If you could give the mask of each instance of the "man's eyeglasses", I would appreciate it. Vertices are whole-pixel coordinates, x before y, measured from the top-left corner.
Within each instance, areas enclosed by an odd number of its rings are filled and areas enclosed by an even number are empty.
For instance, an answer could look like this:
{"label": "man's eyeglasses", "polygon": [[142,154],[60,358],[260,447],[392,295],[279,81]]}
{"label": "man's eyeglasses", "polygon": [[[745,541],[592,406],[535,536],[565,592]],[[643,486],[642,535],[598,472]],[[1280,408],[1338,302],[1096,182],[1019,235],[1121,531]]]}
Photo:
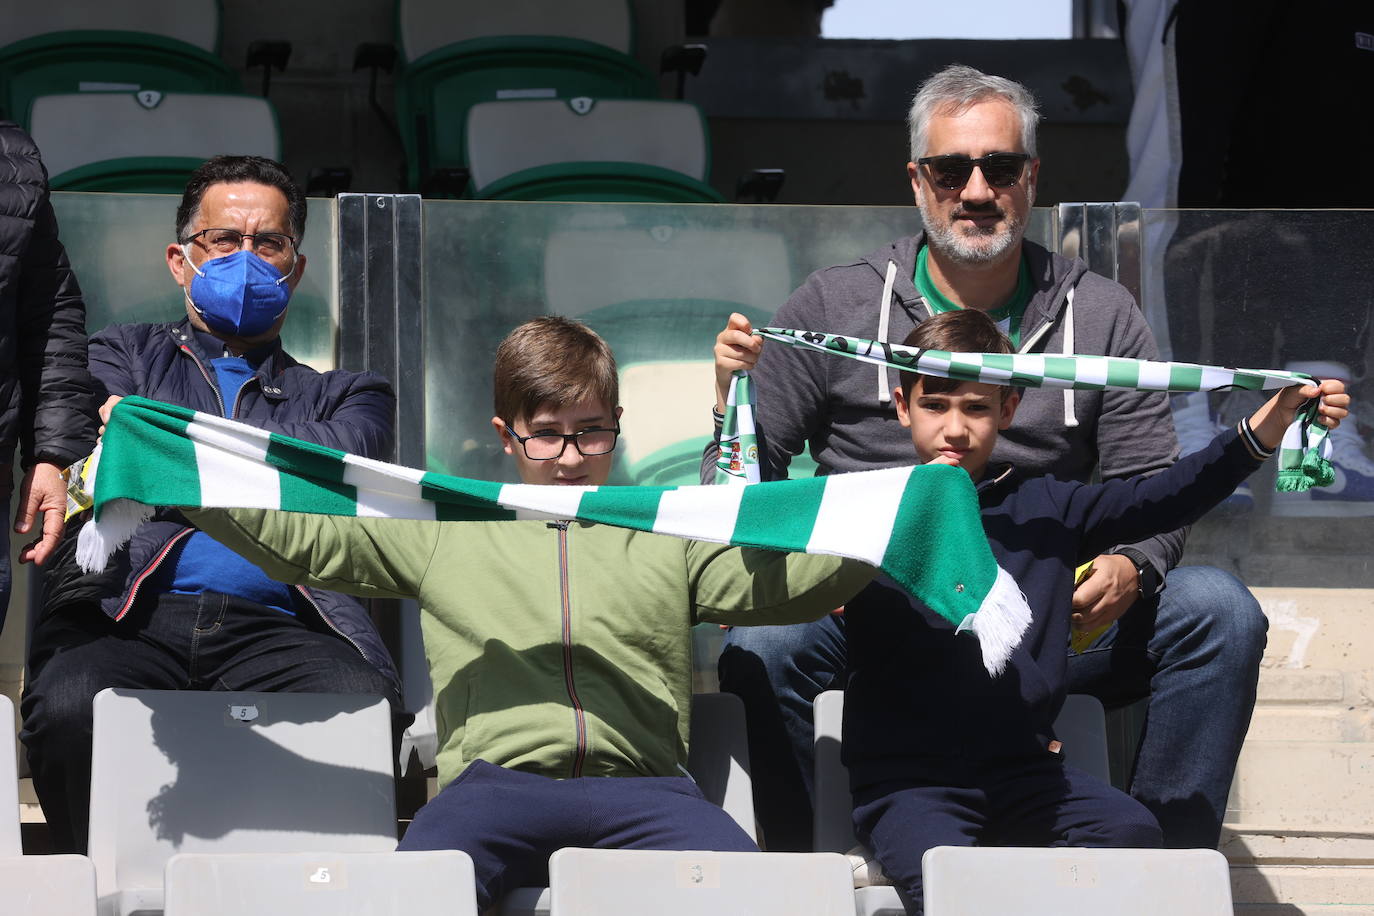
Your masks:
{"label": "man's eyeglasses", "polygon": [[241,249],[245,239],[251,240],[253,252],[264,259],[278,258],[295,249],[296,240],[287,234],[269,232],[248,234],[234,229],[220,228],[208,228],[199,231],[182,240],[182,245],[198,240],[205,248],[214,253],[226,255]]}
{"label": "man's eyeglasses", "polygon": [[506,430],[510,436],[521,444],[525,454],[530,460],[551,460],[560,458],[570,441],[582,456],[591,457],[607,454],[614,450],[620,430],[617,423],[613,428],[594,427],[581,430],[573,434],[539,433],[520,437],[507,423]]}
{"label": "man's eyeglasses", "polygon": [[1023,153],[998,153],[988,154],[975,159],[962,155],[948,155],[923,157],[918,160],[919,165],[927,166],[930,170],[933,182],[943,190],[961,190],[967,183],[975,166],[980,169],[987,184],[996,188],[1009,188],[1020,179],[1026,163],[1032,157]]}

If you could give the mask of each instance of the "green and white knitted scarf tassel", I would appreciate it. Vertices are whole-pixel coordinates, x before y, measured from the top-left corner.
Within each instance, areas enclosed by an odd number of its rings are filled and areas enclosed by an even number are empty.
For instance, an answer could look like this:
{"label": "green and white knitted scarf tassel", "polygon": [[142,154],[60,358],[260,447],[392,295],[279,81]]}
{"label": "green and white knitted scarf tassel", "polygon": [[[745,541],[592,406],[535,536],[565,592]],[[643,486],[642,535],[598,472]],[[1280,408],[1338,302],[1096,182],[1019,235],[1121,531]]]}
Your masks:
{"label": "green and white knitted scarf tassel", "polygon": [[1324,487],[1334,483],[1335,475],[1330,460],[1332,445],[1329,429],[1316,422],[1318,404],[1314,399],[1302,408],[1297,419],[1285,431],[1279,450],[1275,489],[1279,492],[1291,492],[1304,491],[1313,486]]}
{"label": "green and white knitted scarf tassel", "polygon": [[[950,353],[803,330],[767,327],[755,331],[763,337],[793,346],[807,348],[906,371],[959,380],[1004,385],[1101,390],[1116,389],[1180,392],[1214,391],[1231,389],[1272,390],[1312,381],[1311,375],[1275,369],[1235,369],[1188,363],[1088,355]],[[1331,445],[1326,428],[1317,423],[1316,402],[1305,407],[1285,435],[1280,456],[1276,488],[1283,491],[1301,491],[1330,484],[1335,478],[1330,463]]]}
{"label": "green and white knitted scarf tassel", "polygon": [[507,520],[530,517],[582,520],[700,540],[785,551],[853,557],[879,568],[933,610],[979,636],[985,668],[999,673],[1030,622],[1030,611],[1016,583],[996,563],[982,529],[976,493],[966,472],[943,465],[889,469],[829,477],[742,486],[643,487],[551,487],[470,480],[384,464],[191,410],[127,396],[113,410],[87,480],[94,492],[94,517],[81,531],[76,558],[85,570],[98,570],[156,506],[243,507],[349,516],[465,521]]}

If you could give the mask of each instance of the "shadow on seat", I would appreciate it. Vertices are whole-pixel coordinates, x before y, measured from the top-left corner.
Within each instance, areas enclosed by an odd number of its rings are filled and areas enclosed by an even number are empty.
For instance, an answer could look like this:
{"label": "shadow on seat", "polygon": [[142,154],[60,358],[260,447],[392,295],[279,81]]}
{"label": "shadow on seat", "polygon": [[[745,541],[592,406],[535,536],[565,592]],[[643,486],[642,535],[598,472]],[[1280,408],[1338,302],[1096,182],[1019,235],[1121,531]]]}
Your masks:
{"label": "shadow on seat", "polygon": [[105,690],[95,696],[89,847],[95,867],[102,912],[121,915],[162,908],[164,866],[178,852],[384,852],[396,847],[390,708],[384,699],[330,694]]}

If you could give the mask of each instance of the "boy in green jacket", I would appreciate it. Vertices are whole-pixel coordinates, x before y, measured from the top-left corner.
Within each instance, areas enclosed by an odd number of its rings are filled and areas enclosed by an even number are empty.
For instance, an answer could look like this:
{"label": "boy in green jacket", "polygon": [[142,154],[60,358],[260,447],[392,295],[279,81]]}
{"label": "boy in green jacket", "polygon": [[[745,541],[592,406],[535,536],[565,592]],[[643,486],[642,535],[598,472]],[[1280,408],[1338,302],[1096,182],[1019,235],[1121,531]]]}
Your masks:
{"label": "boy in green jacket", "polygon": [[[814,621],[854,595],[873,576],[872,568],[852,560],[731,547],[584,523],[559,521],[439,522],[326,516],[256,510],[186,510],[194,524],[260,566],[273,578],[369,597],[417,598],[421,607],[424,642],[436,699],[441,792],[415,816],[400,849],[460,848],[474,859],[479,906],[486,908],[512,888],[547,883],[547,857],[560,847],[749,850],[758,848],[724,811],[705,800],[686,772],[691,686],[691,627],[702,620],[737,625]],[[494,426],[525,484],[604,485],[610,474],[621,414],[615,360],[604,340],[579,322],[548,316],[520,325],[501,343],[496,356]]]}

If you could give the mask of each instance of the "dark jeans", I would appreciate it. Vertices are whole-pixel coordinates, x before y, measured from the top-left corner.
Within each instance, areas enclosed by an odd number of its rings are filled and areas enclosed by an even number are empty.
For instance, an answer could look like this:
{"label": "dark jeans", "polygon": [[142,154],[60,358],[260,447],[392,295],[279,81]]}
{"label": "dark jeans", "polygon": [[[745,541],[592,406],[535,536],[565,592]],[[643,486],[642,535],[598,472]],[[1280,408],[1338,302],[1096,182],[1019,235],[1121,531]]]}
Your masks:
{"label": "dark jeans", "polygon": [[[1216,847],[1235,766],[1254,706],[1260,661],[1266,642],[1267,621],[1252,595],[1236,577],[1211,567],[1180,567],[1168,573],[1168,586],[1157,601],[1140,602],[1081,655],[1069,657],[1067,692],[1097,695],[1110,709],[1149,696],[1147,720],[1136,758],[1130,794],[1152,811],[1163,829],[1166,847]],[[777,627],[737,627],[728,633],[719,666],[721,689],[739,695],[745,704],[756,808],[766,848],[776,851],[810,849],[813,752],[812,702],[820,691],[843,686],[847,676],[843,618],[829,615],[816,623]]]}
{"label": "dark jeans", "polygon": [[914,780],[878,785],[855,793],[854,825],[857,838],[870,848],[901,896],[909,914],[922,913],[922,855],[933,846],[988,845],[1158,848],[1162,840],[1159,826],[1148,810],[1134,799],[1048,754],[1033,759],[998,761],[973,772],[963,768],[947,786]]}
{"label": "dark jeans", "polygon": [[20,733],[56,852],[85,854],[87,841],[92,738],[92,700],[103,688],[225,690],[368,694],[387,698],[395,710],[401,708],[395,687],[348,642],[305,617],[297,617],[247,601],[215,593],[195,595],[161,594],[142,599],[124,620],[114,623],[94,604],[70,605],[47,615],[37,624],[31,643],[28,681],[22,702],[23,725]]}
{"label": "dark jeans", "polygon": [[456,849],[469,853],[474,863],[478,908],[484,910],[514,888],[548,885],[548,856],[560,848],[755,851],[759,848],[724,810],[704,798],[694,782],[686,777],[591,777],[553,779],[476,760],[417,813],[398,848],[402,851]]}

